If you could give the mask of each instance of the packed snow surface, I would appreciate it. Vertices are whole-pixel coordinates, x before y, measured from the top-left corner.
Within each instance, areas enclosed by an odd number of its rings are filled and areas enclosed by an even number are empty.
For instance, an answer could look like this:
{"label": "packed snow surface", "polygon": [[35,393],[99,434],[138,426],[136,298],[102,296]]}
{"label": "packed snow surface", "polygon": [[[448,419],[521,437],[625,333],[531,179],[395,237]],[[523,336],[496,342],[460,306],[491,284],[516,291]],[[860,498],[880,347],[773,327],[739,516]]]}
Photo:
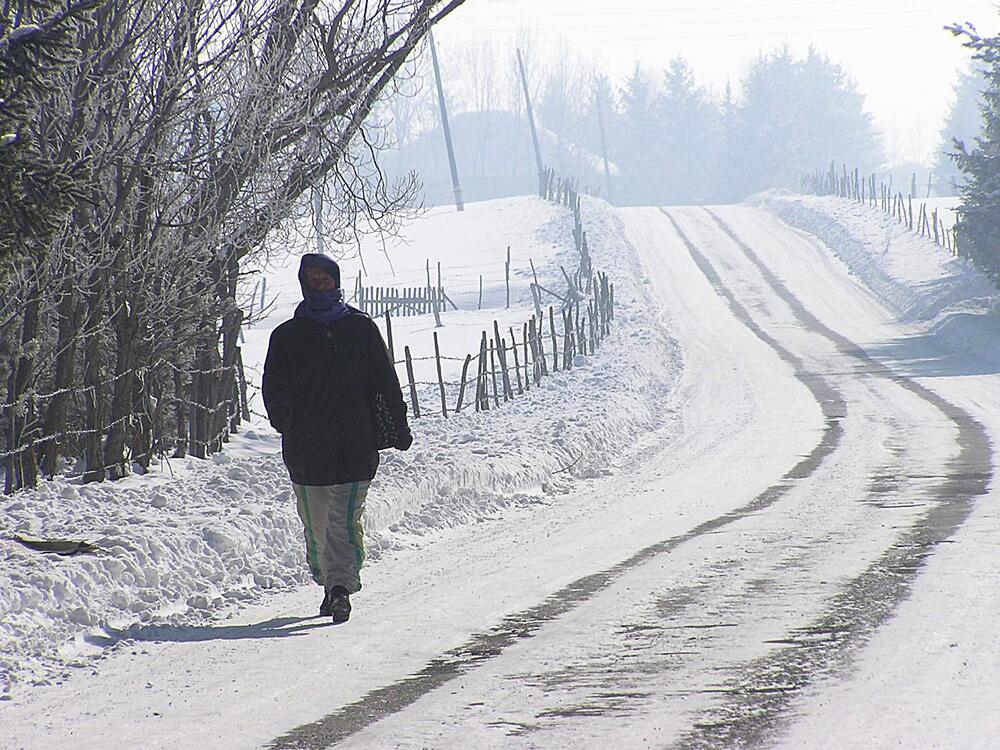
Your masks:
{"label": "packed snow surface", "polygon": [[[71,741],[75,747],[566,747],[730,746],[991,748],[1000,735],[999,599],[1000,559],[995,550],[1000,511],[992,484],[992,453],[973,450],[1000,441],[1000,296],[975,270],[871,208],[841,200],[772,193],[739,207],[615,210],[600,201],[585,201],[584,222],[595,264],[615,282],[617,307],[611,335],[597,352],[496,409],[415,419],[413,450],[387,453],[370,494],[365,526],[372,552],[350,624],[334,629],[312,617],[319,598],[307,581],[301,537],[275,434],[259,415],[212,461],[166,461],[149,474],[113,484],[81,485],[69,476],[5,499],[0,529],[0,746],[42,748]],[[408,230],[405,244],[365,250],[369,284],[421,286],[440,260],[445,288],[461,309],[448,311],[438,332],[451,382],[486,328],[516,329],[533,313],[531,261],[544,287],[562,290],[562,267],[574,268],[570,211],[533,197],[431,210]],[[893,552],[943,504],[934,487],[986,486],[988,493],[963,506],[956,527],[902,573],[891,567]],[[288,316],[298,297],[293,259],[267,270],[269,314],[246,333],[247,367],[257,381],[269,331]],[[396,357],[407,344],[417,357],[420,403],[438,412],[431,315],[393,320]],[[10,539],[14,535],[88,540],[98,553],[57,558],[30,551]],[[507,309],[503,266],[509,245],[512,261],[511,307]],[[342,275],[348,292],[360,262],[348,260]],[[965,456],[970,476],[953,468]]]}

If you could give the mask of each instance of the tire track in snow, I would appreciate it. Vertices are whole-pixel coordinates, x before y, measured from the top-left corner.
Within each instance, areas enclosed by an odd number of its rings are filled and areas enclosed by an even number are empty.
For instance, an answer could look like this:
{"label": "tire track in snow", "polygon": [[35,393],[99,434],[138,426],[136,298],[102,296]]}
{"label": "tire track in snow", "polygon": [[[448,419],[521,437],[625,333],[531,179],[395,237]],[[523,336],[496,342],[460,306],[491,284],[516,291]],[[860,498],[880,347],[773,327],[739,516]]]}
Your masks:
{"label": "tire track in snow", "polygon": [[[886,622],[907,595],[924,562],[938,544],[946,541],[961,527],[973,510],[976,496],[986,494],[993,472],[990,442],[984,426],[970,414],[919,383],[877,362],[856,344],[821,323],[720,216],[705,209],[719,228],[734,242],[757,269],[771,290],[789,306],[795,316],[807,329],[828,339],[840,352],[863,363],[871,375],[887,378],[937,408],[958,430],[958,455],[950,461],[935,494],[938,501],[864,572],[845,584],[822,615],[788,640],[791,644],[736,670],[729,682],[728,699],[703,714],[692,729],[672,746],[678,748],[759,747],[776,739],[795,694],[820,676],[834,672]],[[702,255],[669,214],[663,209],[703,273],[728,300],[733,298],[706,257]]]}
{"label": "tire track in snow", "polygon": [[725,287],[707,261],[695,251],[695,259],[718,291],[726,300],[737,317],[794,369],[796,376],[820,404],[825,421],[821,438],[817,445],[776,483],[742,506],[696,526],[687,532],[643,548],[627,559],[605,570],[580,578],[551,595],[538,605],[506,617],[494,629],[474,635],[464,644],[433,660],[412,676],[372,691],[360,699],[314,722],[294,728],[268,745],[271,750],[319,750],[332,746],[382,719],[405,709],[423,696],[498,656],[511,646],[533,635],[546,624],[563,616],[608,587],[623,575],[655,557],[670,552],[686,542],[717,531],[733,523],[767,508],[782,498],[801,480],[811,476],[838,447],[843,435],[842,420],[846,414],[846,398],[830,381],[809,371],[805,364],[758,325],[749,313]]}

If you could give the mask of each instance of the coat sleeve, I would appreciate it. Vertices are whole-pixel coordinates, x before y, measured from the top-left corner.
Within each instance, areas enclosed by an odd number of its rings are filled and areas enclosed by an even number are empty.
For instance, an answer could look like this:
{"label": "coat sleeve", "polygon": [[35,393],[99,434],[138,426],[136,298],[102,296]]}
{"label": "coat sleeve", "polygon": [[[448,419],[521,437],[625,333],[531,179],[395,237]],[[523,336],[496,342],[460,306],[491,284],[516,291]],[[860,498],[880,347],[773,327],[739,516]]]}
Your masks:
{"label": "coat sleeve", "polygon": [[407,405],[403,398],[400,384],[387,347],[376,324],[372,320],[370,330],[370,340],[368,348],[369,356],[369,371],[372,377],[375,390],[382,395],[398,433],[409,433],[409,428],[407,420]]}
{"label": "coat sleeve", "polygon": [[294,383],[292,375],[292,365],[287,347],[274,331],[271,336],[265,361],[262,379],[262,398],[270,422],[276,431],[283,434],[290,428],[293,415],[293,403]]}

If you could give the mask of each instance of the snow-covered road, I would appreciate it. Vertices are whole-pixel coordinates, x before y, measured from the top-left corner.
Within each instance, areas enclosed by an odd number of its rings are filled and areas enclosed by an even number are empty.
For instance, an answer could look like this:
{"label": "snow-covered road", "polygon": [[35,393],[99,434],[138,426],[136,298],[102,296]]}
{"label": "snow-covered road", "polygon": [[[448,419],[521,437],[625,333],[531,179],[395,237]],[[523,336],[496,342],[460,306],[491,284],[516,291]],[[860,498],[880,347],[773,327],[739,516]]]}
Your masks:
{"label": "snow-covered road", "polygon": [[354,620],[339,628],[302,615],[316,608],[311,588],[244,611],[225,625],[187,630],[172,643],[161,628],[152,640],[101,661],[99,668],[0,709],[0,734],[19,726],[14,746],[40,748],[71,742],[75,748],[365,748],[762,747],[995,747],[1000,740],[1000,650],[994,645],[1000,565],[994,551],[998,518],[991,446],[1000,440],[997,369],[971,357],[946,354],[897,319],[823,245],[758,208],[742,207],[622,210],[625,231],[641,262],[641,286],[680,348],[684,366],[669,399],[675,415],[620,472],[579,485],[573,494],[511,508],[494,520],[439,531],[428,544],[390,552],[368,570]]}

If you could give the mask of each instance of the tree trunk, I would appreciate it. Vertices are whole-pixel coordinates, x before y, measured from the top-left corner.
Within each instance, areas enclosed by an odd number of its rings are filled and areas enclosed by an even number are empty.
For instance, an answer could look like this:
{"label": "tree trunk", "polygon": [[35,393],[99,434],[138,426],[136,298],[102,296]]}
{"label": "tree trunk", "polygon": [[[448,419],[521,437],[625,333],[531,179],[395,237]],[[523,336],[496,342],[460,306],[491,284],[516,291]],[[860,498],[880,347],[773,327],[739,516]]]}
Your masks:
{"label": "tree trunk", "polygon": [[[188,400],[187,395],[190,385],[187,381],[183,372],[179,366],[174,372],[173,380],[176,428],[176,441],[173,458],[186,458],[190,436]],[[187,358],[180,358],[178,364],[183,361]]]}
{"label": "tree trunk", "polygon": [[120,479],[128,474],[128,463],[125,453],[128,432],[133,413],[133,394],[137,387],[135,372],[138,362],[137,342],[138,334],[135,318],[122,307],[115,315],[114,324],[116,331],[117,351],[111,408],[108,418],[108,431],[104,449],[104,465],[111,479]]}
{"label": "tree trunk", "polygon": [[33,379],[35,357],[30,356],[29,350],[38,336],[39,300],[37,294],[32,294],[25,307],[22,319],[20,350],[17,362],[8,379],[6,418],[9,426],[9,448],[8,469],[5,481],[5,492],[9,493],[27,486],[34,486],[37,482],[37,466],[33,446],[29,438],[33,425],[34,410],[30,400],[22,402]]}
{"label": "tree trunk", "polygon": [[56,345],[55,371],[51,398],[45,415],[43,435],[50,438],[41,448],[41,471],[44,476],[52,477],[57,472],[59,456],[66,450],[63,436],[67,430],[67,413],[70,400],[70,391],[74,384],[74,368],[81,321],[79,319],[80,306],[73,279],[68,275],[63,283],[58,310],[59,319]]}

